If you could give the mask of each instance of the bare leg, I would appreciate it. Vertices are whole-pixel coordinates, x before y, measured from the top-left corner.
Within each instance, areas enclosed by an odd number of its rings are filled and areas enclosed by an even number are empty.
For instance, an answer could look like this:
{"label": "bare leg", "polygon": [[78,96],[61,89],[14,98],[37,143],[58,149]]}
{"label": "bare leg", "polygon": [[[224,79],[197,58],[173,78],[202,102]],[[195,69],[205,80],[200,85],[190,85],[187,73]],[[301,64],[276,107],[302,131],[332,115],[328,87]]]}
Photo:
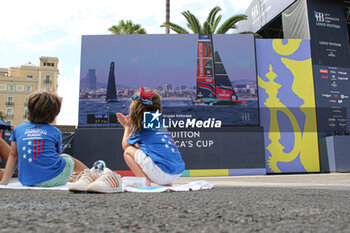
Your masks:
{"label": "bare leg", "polygon": [[74,168],[74,172],[78,172],[79,173],[85,170],[86,169],[88,169],[88,167],[80,161],[79,160],[72,157],[73,161],[74,159],[75,164]]}
{"label": "bare leg", "polygon": [[0,140],[0,155],[1,159],[5,160],[6,161],[7,161],[10,151],[10,147],[1,137]]}
{"label": "bare leg", "polygon": [[74,167],[74,172],[79,173],[82,171],[85,171],[83,170],[88,169],[88,167],[80,161],[77,159],[76,159],[73,157],[67,154],[63,154],[72,158],[75,164]]}
{"label": "bare leg", "polygon": [[[0,140],[0,158],[3,160],[7,161],[10,151],[10,147],[1,137]],[[0,179],[1,181],[4,172],[3,169],[0,169]]]}
{"label": "bare leg", "polygon": [[124,155],[125,162],[126,162],[128,166],[135,175],[137,177],[146,177],[147,180],[146,183],[150,183],[150,181],[146,174],[145,174],[140,166],[136,163],[135,158],[135,153],[137,149],[138,148],[132,147],[134,146],[130,146],[125,150]]}
{"label": "bare leg", "polygon": [[128,166],[135,175],[137,177],[146,177],[146,186],[172,186],[172,184],[161,185],[153,183],[152,184],[150,180],[148,177],[143,171],[141,167],[136,163],[135,159],[135,155],[137,149],[139,149],[132,146],[128,146],[124,153],[124,159]]}
{"label": "bare leg", "polygon": [[72,175],[70,179],[69,178],[69,182],[74,182],[76,181],[78,176],[80,172],[85,171],[83,170],[88,169],[88,167],[82,163],[82,162],[67,154],[63,154],[72,158],[74,162],[74,170]]}

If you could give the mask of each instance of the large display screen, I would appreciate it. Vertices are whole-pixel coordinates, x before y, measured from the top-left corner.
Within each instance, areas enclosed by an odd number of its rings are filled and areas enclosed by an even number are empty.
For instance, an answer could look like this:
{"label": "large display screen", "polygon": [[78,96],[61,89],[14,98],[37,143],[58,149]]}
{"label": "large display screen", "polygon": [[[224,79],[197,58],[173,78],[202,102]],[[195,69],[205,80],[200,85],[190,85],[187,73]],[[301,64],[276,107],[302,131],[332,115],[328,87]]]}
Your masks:
{"label": "large display screen", "polygon": [[[79,127],[111,127],[120,126],[114,113],[119,112],[128,115],[131,96],[138,92],[141,86],[154,90],[162,96],[162,118],[166,127],[195,127],[199,125],[205,127],[212,128],[224,126],[249,125],[259,125],[257,93],[255,44],[253,35],[193,35],[178,35],[94,35],[82,37],[79,114]],[[183,125],[178,121],[186,121]],[[195,123],[202,120],[201,124]]]}

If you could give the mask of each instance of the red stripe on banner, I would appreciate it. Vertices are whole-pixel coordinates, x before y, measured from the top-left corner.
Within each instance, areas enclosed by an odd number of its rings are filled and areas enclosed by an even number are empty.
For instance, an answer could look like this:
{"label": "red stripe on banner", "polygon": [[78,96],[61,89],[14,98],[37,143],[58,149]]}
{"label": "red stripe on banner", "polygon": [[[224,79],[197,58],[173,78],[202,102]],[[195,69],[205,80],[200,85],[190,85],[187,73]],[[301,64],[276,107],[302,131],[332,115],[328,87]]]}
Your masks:
{"label": "red stripe on banner", "polygon": [[34,145],[33,143],[33,149],[34,161],[36,161],[36,140],[33,141]]}
{"label": "red stripe on banner", "polygon": [[40,146],[41,140],[38,140],[37,147],[37,155],[39,158],[40,154]]}
{"label": "red stripe on banner", "polygon": [[133,172],[129,170],[122,170],[120,171],[113,171],[115,172],[122,176],[122,177],[127,176],[135,176]]}
{"label": "red stripe on banner", "polygon": [[44,138],[42,141],[41,148],[41,152],[45,151],[44,150]]}

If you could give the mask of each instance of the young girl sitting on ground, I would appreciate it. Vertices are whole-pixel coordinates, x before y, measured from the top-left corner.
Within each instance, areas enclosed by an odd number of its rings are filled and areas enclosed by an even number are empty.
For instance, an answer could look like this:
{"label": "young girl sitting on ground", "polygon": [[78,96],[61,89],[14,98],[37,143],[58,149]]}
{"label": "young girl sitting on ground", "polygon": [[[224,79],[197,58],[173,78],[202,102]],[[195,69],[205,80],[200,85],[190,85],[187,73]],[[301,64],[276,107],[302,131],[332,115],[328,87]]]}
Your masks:
{"label": "young girl sitting on ground", "polygon": [[60,155],[61,151],[61,133],[58,129],[51,125],[55,120],[60,111],[62,99],[54,93],[44,92],[34,92],[29,97],[28,104],[29,122],[21,124],[15,128],[10,139],[11,143],[11,147],[3,176],[1,180],[0,185],[7,185],[18,163],[18,169],[19,173],[18,177],[21,184],[25,186],[50,187],[63,185],[67,183],[73,172],[80,172],[87,168],[84,164],[68,155],[64,154]]}
{"label": "young girl sitting on ground", "polygon": [[[122,147],[124,151],[124,158],[128,166],[137,177],[146,177],[147,181],[146,185],[148,186],[152,185],[151,182],[157,185],[164,185],[171,186],[173,181],[183,174],[185,166],[180,153],[173,140],[168,130],[163,126],[161,121],[158,121],[161,110],[161,103],[160,96],[156,93],[147,91],[145,92],[143,86],[141,89],[140,94],[132,97],[132,102],[130,106],[130,112],[128,117],[120,113],[117,113],[118,120],[124,128],[124,135],[122,141]],[[152,116],[151,122],[159,122],[159,125],[154,124],[155,128],[149,128],[143,127],[143,118],[145,112],[151,112]]]}

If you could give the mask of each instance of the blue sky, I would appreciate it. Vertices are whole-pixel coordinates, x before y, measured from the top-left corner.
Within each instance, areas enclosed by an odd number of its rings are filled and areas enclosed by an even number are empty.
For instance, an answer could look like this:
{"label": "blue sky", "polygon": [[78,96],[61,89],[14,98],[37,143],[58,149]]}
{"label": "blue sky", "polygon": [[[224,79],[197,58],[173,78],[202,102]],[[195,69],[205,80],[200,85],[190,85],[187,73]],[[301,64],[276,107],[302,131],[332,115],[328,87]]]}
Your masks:
{"label": "blue sky", "polygon": [[[60,74],[58,80],[58,92],[64,100],[61,112],[57,120],[57,124],[65,124],[76,125],[78,121],[78,107],[81,43],[82,35],[99,35],[110,34],[107,28],[118,23],[121,19],[128,20],[141,24],[146,30],[148,34],[164,34],[164,28],[159,27],[165,20],[165,0],[125,0],[62,0],[53,2],[41,0],[28,1],[24,0],[14,0],[1,2],[0,27],[1,31],[0,42],[0,68],[17,66],[29,62],[39,65],[39,56],[54,56],[59,58],[59,66]],[[215,6],[221,6],[224,20],[235,14],[243,13],[252,1],[230,0],[171,0],[171,21],[186,27],[185,18],[181,15],[182,11],[189,10],[197,16],[201,22],[205,20],[210,10]]]}

